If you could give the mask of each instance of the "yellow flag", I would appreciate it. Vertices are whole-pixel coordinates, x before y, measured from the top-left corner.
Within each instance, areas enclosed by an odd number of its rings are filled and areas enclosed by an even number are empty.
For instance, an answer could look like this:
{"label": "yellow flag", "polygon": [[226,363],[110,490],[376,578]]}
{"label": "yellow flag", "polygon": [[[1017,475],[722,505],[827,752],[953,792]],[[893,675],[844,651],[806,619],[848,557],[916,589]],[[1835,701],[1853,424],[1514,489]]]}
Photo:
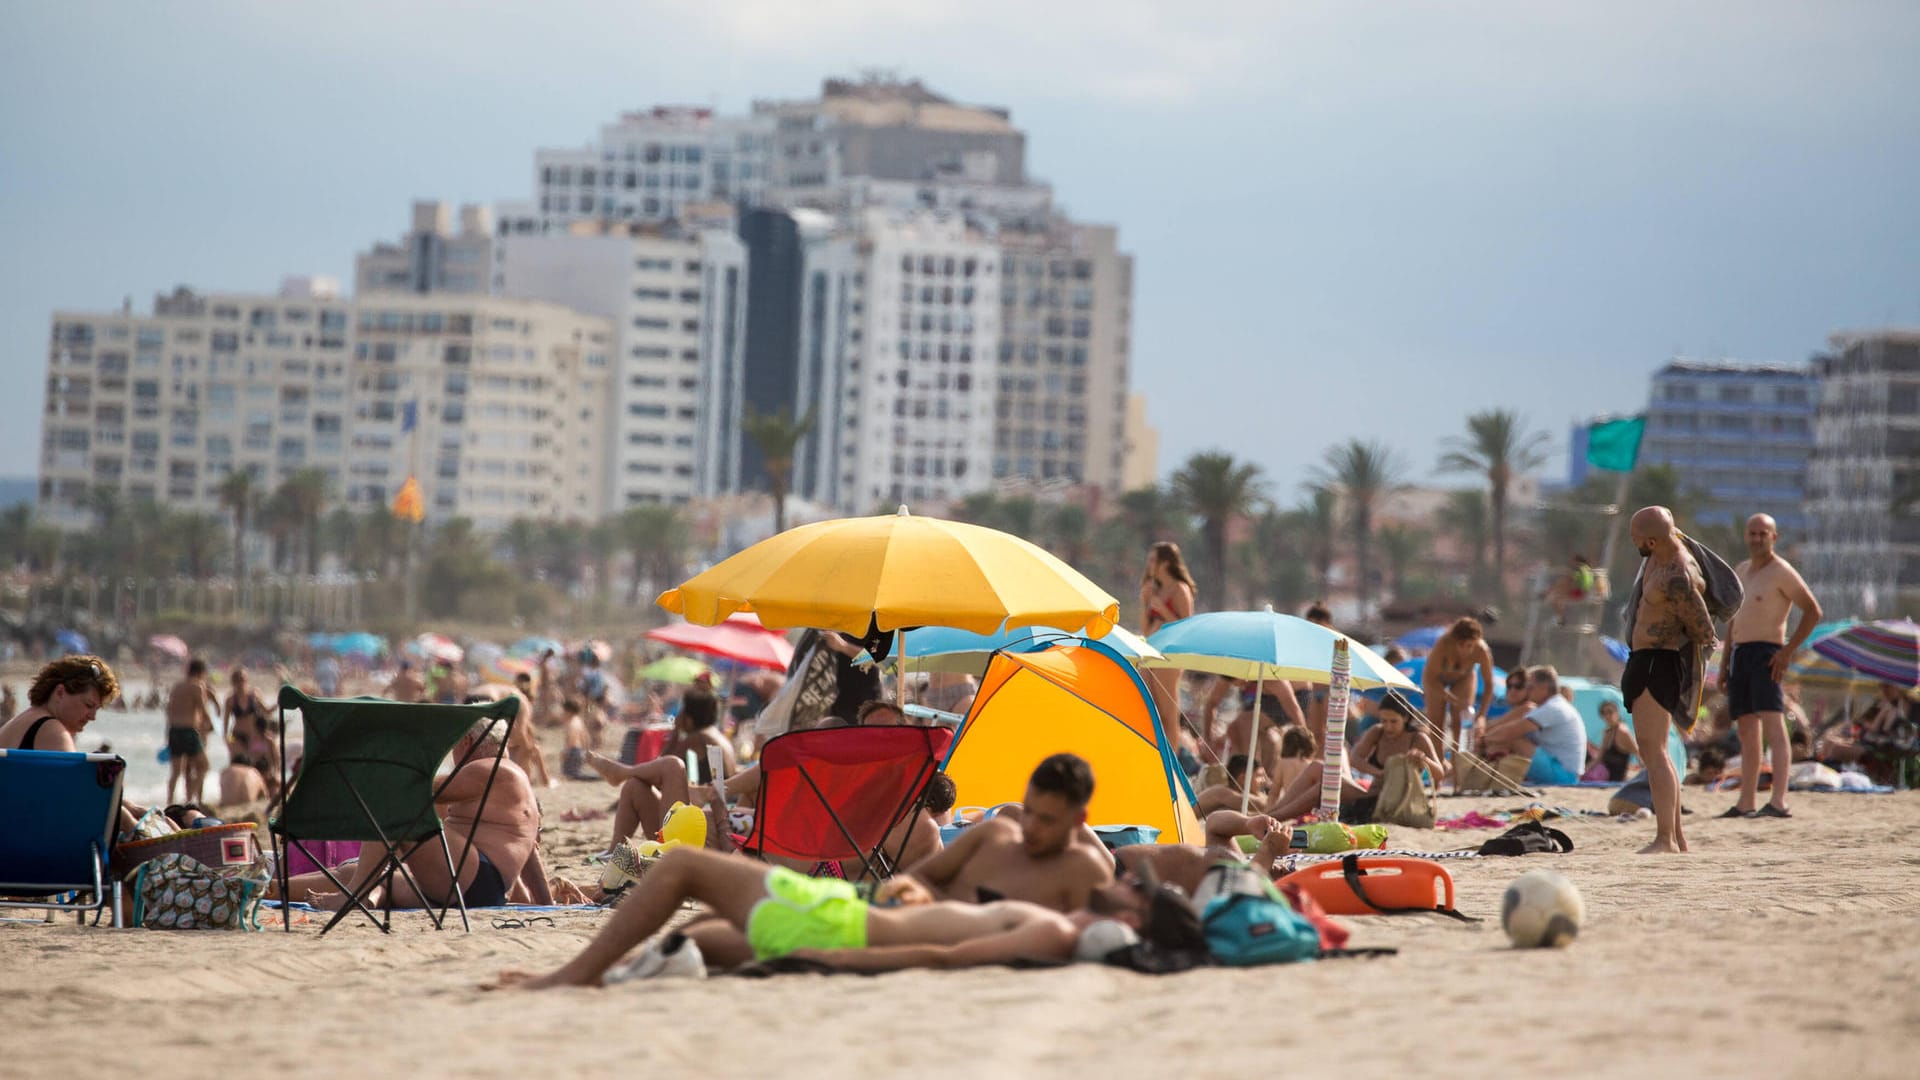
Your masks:
{"label": "yellow flag", "polygon": [[424,518],[424,503],[420,488],[415,477],[409,476],[395,497],[392,507],[392,511],[395,517],[416,523],[421,522]]}

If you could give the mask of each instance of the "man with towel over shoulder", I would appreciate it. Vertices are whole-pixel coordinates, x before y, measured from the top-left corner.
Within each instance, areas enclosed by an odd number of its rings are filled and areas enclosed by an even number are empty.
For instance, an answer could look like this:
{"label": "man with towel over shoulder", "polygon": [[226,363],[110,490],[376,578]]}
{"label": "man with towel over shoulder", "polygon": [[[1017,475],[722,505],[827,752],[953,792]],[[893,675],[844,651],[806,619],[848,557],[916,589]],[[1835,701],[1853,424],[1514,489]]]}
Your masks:
{"label": "man with towel over shoulder", "polygon": [[1711,551],[1678,530],[1668,508],[1651,505],[1636,512],[1629,527],[1633,543],[1645,560],[1627,601],[1624,635],[1631,649],[1621,680],[1621,690],[1633,718],[1634,734],[1647,768],[1656,821],[1656,837],[1641,854],[1684,852],[1688,848],[1681,828],[1679,774],[1668,753],[1669,726],[1677,716],[1685,727],[1690,727],[1701,686],[1703,659],[1718,644],[1713,619],[1729,615],[1740,605],[1741,585],[1732,568]]}

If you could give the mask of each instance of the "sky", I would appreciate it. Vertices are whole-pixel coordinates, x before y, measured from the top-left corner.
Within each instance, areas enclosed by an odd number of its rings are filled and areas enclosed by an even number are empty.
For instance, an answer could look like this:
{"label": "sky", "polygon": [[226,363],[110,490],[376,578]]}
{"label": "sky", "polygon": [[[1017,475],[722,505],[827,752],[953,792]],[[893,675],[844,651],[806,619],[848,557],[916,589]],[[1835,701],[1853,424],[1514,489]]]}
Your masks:
{"label": "sky", "polygon": [[1511,407],[1553,438],[1558,476],[1574,418],[1642,408],[1649,374],[1673,355],[1797,363],[1841,329],[1920,323],[1920,5],[1899,0],[1493,3],[1004,2],[997,0],[466,3],[0,2],[8,32],[0,36],[0,476],[36,472],[49,320],[55,310],[149,309],[154,294],[174,287],[272,292],[285,274],[330,273],[350,283],[354,252],[403,233],[414,198],[489,202],[531,195],[534,148],[585,144],[622,111],[670,102],[744,111],[753,100],[815,97],[823,77],[888,68],[961,101],[1005,106],[1028,135],[1029,169],[1077,219],[1115,223],[1136,259],[1133,386],[1148,396],[1166,473],[1195,451],[1221,449],[1264,465],[1276,500],[1292,503],[1327,447],[1357,435],[1396,448],[1412,481],[1429,482],[1443,443],[1477,409]]}

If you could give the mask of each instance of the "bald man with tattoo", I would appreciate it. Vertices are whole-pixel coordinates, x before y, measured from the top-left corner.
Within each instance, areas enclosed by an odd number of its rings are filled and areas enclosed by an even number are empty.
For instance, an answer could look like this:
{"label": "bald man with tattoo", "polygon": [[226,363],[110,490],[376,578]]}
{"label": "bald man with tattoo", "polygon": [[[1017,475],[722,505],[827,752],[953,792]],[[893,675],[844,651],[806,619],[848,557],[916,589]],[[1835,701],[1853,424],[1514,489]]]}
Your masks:
{"label": "bald man with tattoo", "polygon": [[1685,852],[1688,848],[1681,828],[1679,775],[1668,753],[1669,728],[1675,715],[1689,716],[1693,704],[1682,696],[1694,682],[1699,660],[1714,649],[1717,637],[1706,600],[1704,572],[1683,544],[1670,512],[1665,507],[1651,506],[1638,511],[1631,520],[1631,539],[1645,560],[1632,621],[1630,652],[1620,684],[1633,720],[1634,735],[1646,764],[1656,820],[1656,837],[1640,854]]}

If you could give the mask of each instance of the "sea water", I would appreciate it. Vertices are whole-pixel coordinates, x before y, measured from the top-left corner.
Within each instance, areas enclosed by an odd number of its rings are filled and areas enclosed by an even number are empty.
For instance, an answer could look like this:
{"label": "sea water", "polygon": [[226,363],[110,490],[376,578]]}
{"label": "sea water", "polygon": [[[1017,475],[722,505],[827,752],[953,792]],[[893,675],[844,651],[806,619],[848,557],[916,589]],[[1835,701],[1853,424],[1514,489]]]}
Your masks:
{"label": "sea water", "polygon": [[[103,742],[128,763],[122,793],[126,800],[143,806],[163,803],[171,765],[159,760],[159,752],[166,744],[166,722],[163,710],[103,708],[76,739],[76,749],[87,752],[97,751]],[[231,762],[221,736],[222,723],[216,718],[208,748],[209,774],[203,789],[203,801],[211,805],[218,796],[218,772]],[[300,739],[299,713],[291,711],[287,716],[287,740],[297,745]],[[278,709],[269,710],[270,724],[278,725]],[[176,784],[175,799],[185,797]],[[135,689],[144,696],[144,685]]]}

